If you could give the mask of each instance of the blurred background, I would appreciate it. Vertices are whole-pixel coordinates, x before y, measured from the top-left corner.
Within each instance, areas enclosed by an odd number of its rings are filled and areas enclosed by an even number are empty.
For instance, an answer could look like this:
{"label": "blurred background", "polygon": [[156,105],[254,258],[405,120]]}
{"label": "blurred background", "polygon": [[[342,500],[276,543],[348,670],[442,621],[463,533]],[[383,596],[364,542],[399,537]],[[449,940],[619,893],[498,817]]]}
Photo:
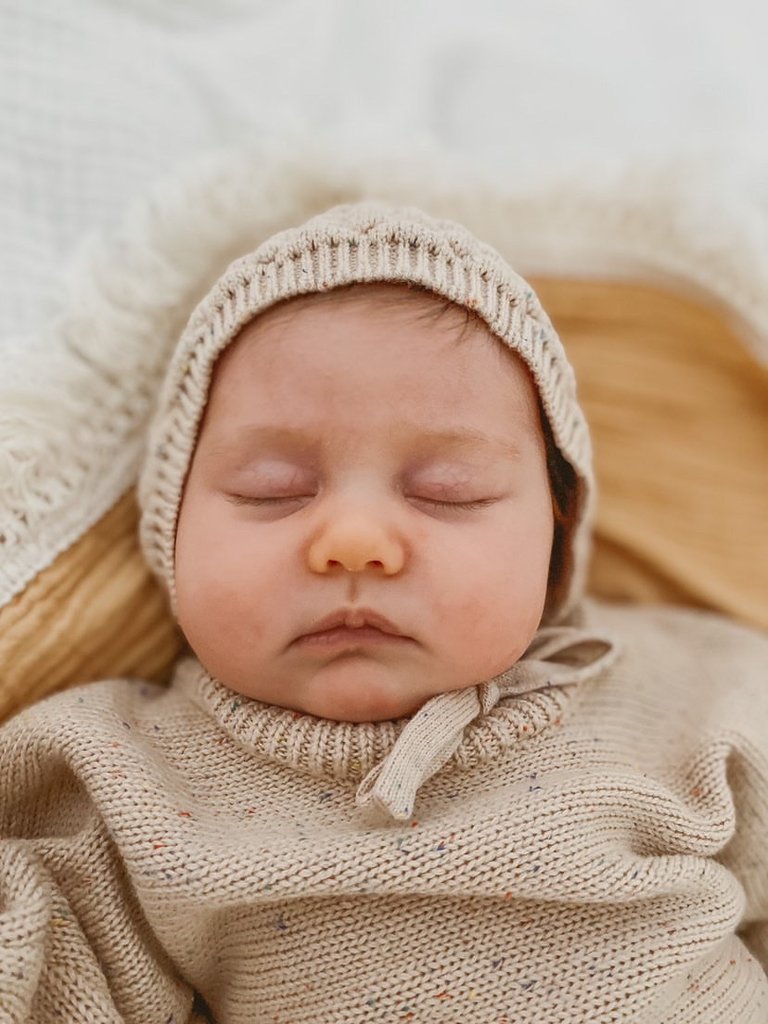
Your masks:
{"label": "blurred background", "polygon": [[1,1],[0,6],[0,346],[32,346],[31,333],[44,319],[62,264],[86,232],[114,221],[127,202],[143,193],[154,179],[210,148],[269,137],[328,138],[342,148],[402,153],[436,149],[473,163],[507,183],[605,173],[605,169],[669,158],[760,163],[767,149],[768,65],[763,51],[768,32],[768,7],[756,0],[676,0],[470,0],[134,0]]}

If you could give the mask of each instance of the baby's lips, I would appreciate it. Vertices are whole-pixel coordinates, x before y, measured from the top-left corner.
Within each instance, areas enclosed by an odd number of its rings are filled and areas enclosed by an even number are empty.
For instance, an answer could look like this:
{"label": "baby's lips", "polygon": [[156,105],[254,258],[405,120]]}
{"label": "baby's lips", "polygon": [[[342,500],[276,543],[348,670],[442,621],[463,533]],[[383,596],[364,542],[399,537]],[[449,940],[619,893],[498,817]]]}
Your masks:
{"label": "baby's lips", "polygon": [[411,639],[408,634],[403,631],[384,615],[369,608],[349,607],[338,609],[314,622],[301,636],[305,636],[342,627],[353,630],[357,628],[372,627],[390,635]]}

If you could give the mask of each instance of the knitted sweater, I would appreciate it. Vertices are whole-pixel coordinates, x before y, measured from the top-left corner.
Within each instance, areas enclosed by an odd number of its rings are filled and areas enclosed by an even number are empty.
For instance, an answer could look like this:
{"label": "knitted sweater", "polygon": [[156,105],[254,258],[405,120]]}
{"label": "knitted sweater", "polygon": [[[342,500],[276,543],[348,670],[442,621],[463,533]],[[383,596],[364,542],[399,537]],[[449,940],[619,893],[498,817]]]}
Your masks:
{"label": "knitted sweater", "polygon": [[[217,1024],[330,1024],[402,1021],[467,1024],[601,1024],[766,1024],[768,1007],[768,638],[710,615],[666,608],[626,609],[587,604],[583,626],[619,637],[621,653],[613,666],[590,678],[557,676],[557,652],[540,653],[526,690],[479,694],[473,718],[456,718],[454,748],[426,754],[405,720],[370,725],[324,721],[236,696],[216,681],[191,657],[180,662],[170,689],[125,679],[102,682],[61,693],[17,715],[0,732],[0,1021],[181,1024],[208,1010]],[[360,783],[389,776],[376,812]],[[394,798],[415,777],[415,805]]]}

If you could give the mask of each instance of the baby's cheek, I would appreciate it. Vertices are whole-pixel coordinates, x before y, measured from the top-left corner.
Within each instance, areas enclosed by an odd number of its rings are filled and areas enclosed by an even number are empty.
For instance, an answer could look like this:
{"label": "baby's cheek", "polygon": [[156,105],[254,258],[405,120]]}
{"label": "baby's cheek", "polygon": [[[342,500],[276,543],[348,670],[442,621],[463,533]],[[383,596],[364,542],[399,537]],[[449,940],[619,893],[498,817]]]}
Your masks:
{"label": "baby's cheek", "polygon": [[435,603],[433,620],[440,635],[440,642],[450,662],[457,666],[462,665],[470,675],[474,674],[474,667],[485,659],[489,646],[497,646],[499,642],[499,630],[500,614],[486,594],[474,593],[446,592]]}
{"label": "baby's cheek", "polygon": [[470,670],[481,671],[487,677],[509,666],[525,651],[539,624],[546,595],[548,560],[546,553],[531,554],[525,559],[499,549],[493,557],[477,558],[466,564],[463,572],[455,577],[453,585],[444,585],[436,604],[436,620],[446,632],[445,639],[452,649],[453,656]]}

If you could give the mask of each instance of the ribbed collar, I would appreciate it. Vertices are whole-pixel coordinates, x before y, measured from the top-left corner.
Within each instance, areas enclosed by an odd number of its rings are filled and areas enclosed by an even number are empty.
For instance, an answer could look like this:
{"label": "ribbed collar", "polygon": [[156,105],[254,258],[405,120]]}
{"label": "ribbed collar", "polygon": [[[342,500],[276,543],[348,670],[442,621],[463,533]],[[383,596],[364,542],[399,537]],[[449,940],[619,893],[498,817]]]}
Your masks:
{"label": "ribbed collar", "polygon": [[418,787],[448,762],[465,769],[497,757],[521,738],[529,738],[560,722],[578,684],[602,672],[615,658],[616,646],[612,637],[568,626],[540,629],[522,659],[492,680],[461,690],[435,695],[409,718],[371,723],[348,723],[321,718],[244,697],[220,683],[193,657],[181,659],[171,683],[216,720],[219,727],[243,748],[263,758],[309,773],[359,783],[356,801],[359,806],[372,806],[401,821],[411,816]]}

